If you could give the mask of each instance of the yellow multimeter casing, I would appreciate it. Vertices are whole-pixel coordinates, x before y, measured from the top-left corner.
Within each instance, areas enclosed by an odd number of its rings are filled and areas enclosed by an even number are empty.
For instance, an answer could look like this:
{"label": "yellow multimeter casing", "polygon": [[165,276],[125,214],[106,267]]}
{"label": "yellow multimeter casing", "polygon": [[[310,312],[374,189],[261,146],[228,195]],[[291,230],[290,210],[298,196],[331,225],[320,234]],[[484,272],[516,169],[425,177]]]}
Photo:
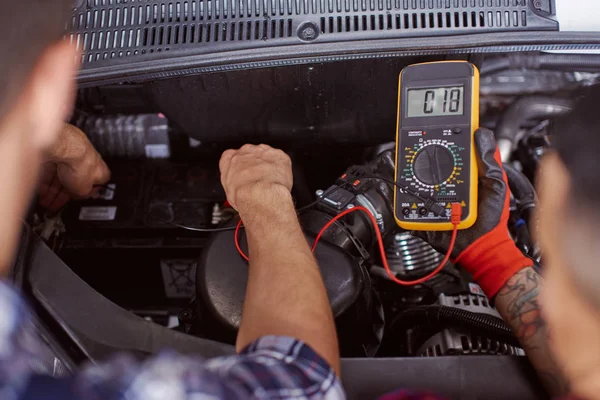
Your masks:
{"label": "yellow multimeter casing", "polygon": [[[472,63],[461,61],[443,61],[408,66],[400,73],[399,82],[396,142],[396,157],[395,180],[403,189],[396,187],[394,193],[394,217],[400,227],[407,230],[445,231],[455,228],[450,220],[452,203],[461,203],[463,212],[458,229],[470,228],[477,220],[477,202],[478,174],[474,141],[474,133],[479,127],[479,71]],[[444,213],[437,215],[429,210],[425,200],[430,200],[443,207]]]}

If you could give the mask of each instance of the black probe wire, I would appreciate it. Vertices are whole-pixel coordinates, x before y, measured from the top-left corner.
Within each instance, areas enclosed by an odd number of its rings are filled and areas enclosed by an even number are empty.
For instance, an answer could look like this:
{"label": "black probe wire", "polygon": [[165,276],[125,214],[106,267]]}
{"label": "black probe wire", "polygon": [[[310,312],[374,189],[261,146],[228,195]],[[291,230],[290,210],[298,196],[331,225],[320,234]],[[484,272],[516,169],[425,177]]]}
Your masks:
{"label": "black probe wire", "polygon": [[192,227],[176,223],[169,221],[162,221],[157,220],[157,222],[165,223],[179,228],[191,231],[200,232],[217,232],[232,231],[236,229],[236,226],[217,228],[202,228]]}
{"label": "black probe wire", "polygon": [[159,223],[166,224],[182,229],[197,232],[212,233],[230,231],[234,231],[236,228],[236,226],[223,227],[219,228],[206,228],[194,227],[181,224],[170,221],[162,220],[155,218],[150,218]]}

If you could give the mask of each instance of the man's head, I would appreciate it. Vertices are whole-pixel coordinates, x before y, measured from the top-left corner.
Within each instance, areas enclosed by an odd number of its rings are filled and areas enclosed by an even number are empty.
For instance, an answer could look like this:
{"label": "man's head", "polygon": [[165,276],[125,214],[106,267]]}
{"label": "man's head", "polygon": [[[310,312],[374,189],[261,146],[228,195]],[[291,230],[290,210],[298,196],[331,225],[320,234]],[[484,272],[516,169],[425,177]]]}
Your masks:
{"label": "man's head", "polygon": [[547,156],[543,160],[539,176],[540,214],[539,238],[545,257],[544,267],[545,287],[542,294],[543,310],[549,325],[553,349],[575,392],[584,397],[600,393],[600,173],[599,167],[600,145],[600,85],[590,89],[586,96],[579,100],[571,114],[556,123],[554,135],[557,152]]}
{"label": "man's head", "polygon": [[0,219],[0,273],[6,268],[15,249],[20,221],[28,205],[37,179],[44,150],[54,141],[63,121],[70,111],[74,95],[74,75],[76,71],[76,51],[66,42],[61,41],[72,1],[68,0],[14,0],[3,2],[0,17]]}

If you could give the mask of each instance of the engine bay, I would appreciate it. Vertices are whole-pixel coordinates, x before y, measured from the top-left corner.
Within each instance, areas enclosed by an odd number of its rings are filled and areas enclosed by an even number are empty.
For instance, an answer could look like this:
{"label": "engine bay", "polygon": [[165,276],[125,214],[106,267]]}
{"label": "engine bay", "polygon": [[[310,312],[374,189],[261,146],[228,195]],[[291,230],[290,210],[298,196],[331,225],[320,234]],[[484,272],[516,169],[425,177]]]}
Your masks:
{"label": "engine bay", "polygon": [[[393,217],[394,145],[397,87],[394,83],[403,65],[440,59],[434,56],[325,63],[235,71],[79,89],[72,123],[85,132],[112,170],[111,182],[103,187],[98,198],[72,203],[57,216],[36,209],[32,217],[34,229],[78,276],[109,300],[140,317],[188,335],[234,344],[241,317],[248,267],[241,253],[247,251],[243,229],[236,229],[239,218],[226,199],[219,180],[218,161],[223,150],[249,143],[266,143],[283,149],[292,159],[294,178],[292,194],[309,245],[319,238],[315,253],[335,316],[342,358],[432,357],[460,355],[525,355],[490,301],[466,272],[449,261],[434,278],[415,286],[399,286],[388,278],[378,247],[379,232],[390,269],[398,279],[415,280],[430,274],[445,257],[423,240],[397,226]],[[517,246],[539,266],[543,257],[531,233],[536,229],[535,176],[539,159],[550,149],[552,120],[568,112],[579,91],[600,81],[600,60],[595,56],[573,56],[568,64],[560,54],[517,53],[509,55],[464,56],[481,69],[480,125],[494,131],[512,191],[509,230]],[[370,213],[347,212],[359,206]]]}

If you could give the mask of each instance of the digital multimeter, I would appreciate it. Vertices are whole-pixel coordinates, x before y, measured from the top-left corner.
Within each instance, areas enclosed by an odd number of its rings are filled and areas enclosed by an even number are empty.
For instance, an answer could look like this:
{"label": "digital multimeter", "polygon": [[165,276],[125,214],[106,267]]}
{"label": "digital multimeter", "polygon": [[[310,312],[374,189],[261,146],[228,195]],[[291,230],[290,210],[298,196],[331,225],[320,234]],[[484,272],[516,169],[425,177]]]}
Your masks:
{"label": "digital multimeter", "polygon": [[[477,216],[477,192],[478,176],[473,134],[479,126],[479,71],[471,63],[459,61],[448,61],[412,65],[404,69],[400,75],[399,83],[395,181],[399,184],[395,189],[394,202],[394,213],[397,224],[406,230],[426,230],[435,231],[452,230],[454,226],[450,222],[452,203],[459,203],[462,207],[462,217],[457,229],[466,229],[475,223]],[[444,212],[433,212],[430,204],[436,204],[435,208]]]}

